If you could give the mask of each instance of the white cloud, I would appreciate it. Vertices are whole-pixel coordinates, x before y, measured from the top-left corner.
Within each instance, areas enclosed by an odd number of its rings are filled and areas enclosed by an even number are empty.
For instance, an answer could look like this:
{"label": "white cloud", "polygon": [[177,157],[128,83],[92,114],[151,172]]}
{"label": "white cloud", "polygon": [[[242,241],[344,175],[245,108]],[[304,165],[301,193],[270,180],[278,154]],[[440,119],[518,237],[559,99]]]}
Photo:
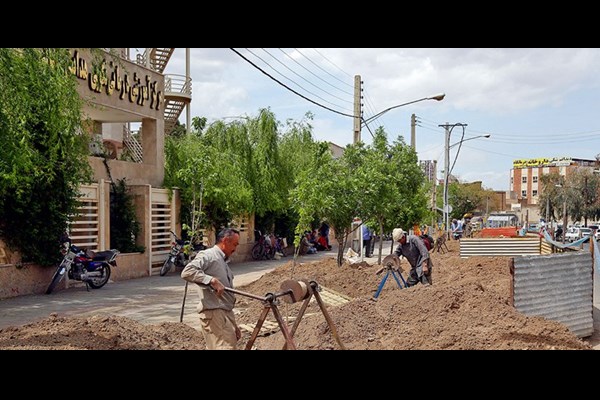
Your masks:
{"label": "white cloud", "polygon": [[[403,49],[359,48],[283,49],[295,62],[278,49],[251,49],[255,53],[304,88],[326,99],[327,103],[305,92],[293,83],[277,75],[264,63],[243,49],[238,50],[286,84],[322,104],[329,106],[329,102],[339,105],[338,111],[352,114],[354,74],[360,74],[364,83],[364,114],[365,118],[389,107],[443,92],[448,96],[441,102],[425,101],[392,110],[374,122],[371,129],[384,125],[391,141],[400,133],[410,143],[410,114],[414,113],[425,120],[417,130],[417,147],[420,159],[438,159],[438,170],[443,168],[444,132],[437,124],[463,122],[469,124],[468,132],[476,135],[482,132],[491,132],[499,140],[503,134],[522,132],[522,137],[532,137],[526,132],[545,133],[581,132],[600,129],[596,111],[600,108],[600,49]],[[352,141],[352,119],[321,108],[292,93],[260,72],[229,49],[223,48],[196,49],[191,49],[191,72],[193,83],[192,116],[202,116],[213,119],[236,115],[255,115],[260,108],[270,107],[281,122],[289,118],[300,120],[308,110],[314,113],[314,133],[318,140],[330,140],[343,146]],[[454,172],[465,180],[483,180],[485,186],[497,189],[507,189],[512,155],[516,158],[546,156],[559,153],[585,158],[600,152],[600,143],[591,141],[579,147],[565,135],[565,143],[543,146],[519,144],[519,136],[512,136],[510,140],[477,143],[481,153],[467,158],[467,149],[463,148]],[[185,49],[177,48],[166,72],[185,74]],[[364,128],[362,134],[364,142],[370,143],[370,133]],[[312,82],[314,86],[299,78],[296,74]],[[283,67],[279,62],[283,63],[295,73]]]}

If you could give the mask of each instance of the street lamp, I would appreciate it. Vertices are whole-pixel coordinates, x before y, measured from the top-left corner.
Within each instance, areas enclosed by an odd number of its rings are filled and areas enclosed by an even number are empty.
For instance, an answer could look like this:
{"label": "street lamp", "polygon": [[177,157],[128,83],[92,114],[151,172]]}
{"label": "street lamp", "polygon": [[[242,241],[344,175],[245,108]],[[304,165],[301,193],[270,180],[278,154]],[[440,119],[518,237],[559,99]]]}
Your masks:
{"label": "street lamp", "polygon": [[559,188],[563,188],[563,224],[562,241],[563,245],[565,242],[565,237],[567,230],[567,199],[566,192],[567,186],[565,185],[559,184],[555,184],[555,187]]}
{"label": "street lamp", "polygon": [[449,177],[458,157],[460,150],[460,146],[457,152],[452,167],[450,167],[449,163],[450,149],[458,145],[462,145],[463,142],[480,138],[490,138],[490,134],[474,136],[466,139],[462,139],[454,144],[450,145],[450,139],[452,131],[456,126],[461,126],[463,130],[463,138],[467,124],[458,123],[450,125],[448,124],[438,126],[446,128],[445,143],[445,156],[444,179],[444,193],[443,198],[444,204],[443,208],[445,229],[447,233],[448,239],[450,239],[449,220],[450,207],[448,203],[448,185]]}
{"label": "street lamp", "polygon": [[441,93],[429,97],[425,97],[420,99],[408,102],[393,106],[389,107],[378,113],[366,119],[362,118],[361,127],[366,126],[373,136],[368,123],[378,118],[389,111],[397,108],[415,103],[427,100],[433,100],[440,101],[444,99],[446,93]]}

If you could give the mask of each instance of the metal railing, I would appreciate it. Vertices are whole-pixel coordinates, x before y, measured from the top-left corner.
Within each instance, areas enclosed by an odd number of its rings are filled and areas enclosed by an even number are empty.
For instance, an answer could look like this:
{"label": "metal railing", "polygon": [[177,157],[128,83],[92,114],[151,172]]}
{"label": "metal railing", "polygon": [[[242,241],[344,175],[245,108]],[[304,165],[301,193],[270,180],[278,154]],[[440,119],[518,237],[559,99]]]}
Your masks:
{"label": "metal railing", "polygon": [[131,131],[124,124],[123,129],[123,143],[126,148],[130,152],[134,162],[139,163],[143,163],[143,147],[133,135]]}
{"label": "metal railing", "polygon": [[191,77],[187,77],[184,75],[173,74],[165,75],[165,93],[176,93],[186,95],[191,97],[192,93],[192,81]]}

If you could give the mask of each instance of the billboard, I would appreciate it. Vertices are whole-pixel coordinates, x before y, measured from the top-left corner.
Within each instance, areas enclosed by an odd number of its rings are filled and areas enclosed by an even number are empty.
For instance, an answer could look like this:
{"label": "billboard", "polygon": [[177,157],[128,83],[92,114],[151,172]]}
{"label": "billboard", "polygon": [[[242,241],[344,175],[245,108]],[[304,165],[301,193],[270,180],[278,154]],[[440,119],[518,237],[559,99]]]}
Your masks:
{"label": "billboard", "polygon": [[513,168],[515,169],[519,168],[540,167],[550,167],[569,166],[573,161],[571,157],[554,157],[550,158],[541,158],[523,159],[513,160]]}

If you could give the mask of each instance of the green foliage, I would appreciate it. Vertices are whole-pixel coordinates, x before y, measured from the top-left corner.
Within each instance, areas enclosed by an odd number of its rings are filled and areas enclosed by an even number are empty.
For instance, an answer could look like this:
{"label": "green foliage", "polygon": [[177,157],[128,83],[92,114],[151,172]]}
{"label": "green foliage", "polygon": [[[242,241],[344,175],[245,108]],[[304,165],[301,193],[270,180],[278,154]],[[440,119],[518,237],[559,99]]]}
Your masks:
{"label": "green foliage", "polygon": [[448,185],[448,200],[453,208],[450,218],[462,219],[465,213],[471,213],[478,209],[486,209],[486,198],[493,196],[493,192],[481,188],[478,183],[463,183],[455,182]]}
{"label": "green foliage", "polygon": [[70,53],[65,49],[20,49],[0,48],[0,144],[0,235],[10,247],[20,250],[25,260],[35,262],[41,265],[52,265],[60,259],[58,240],[62,233],[67,230],[67,222],[76,211],[79,184],[90,181],[91,173],[87,160],[87,136],[80,134],[81,112],[81,101],[76,91],[77,85],[76,78],[67,71],[70,61]]}
{"label": "green foliage", "polygon": [[600,177],[586,170],[582,170],[573,172],[565,183],[565,178],[557,173],[545,174],[540,176],[541,194],[539,199],[540,213],[542,216],[546,216],[546,208],[549,207],[549,214],[551,219],[562,221],[564,204],[566,203],[568,216],[573,221],[580,221],[584,218],[584,223],[588,221],[596,221],[600,219]]}
{"label": "green foliage", "polygon": [[110,204],[110,247],[118,250],[122,253],[144,252],[145,248],[136,244],[136,240],[140,232],[141,228],[136,216],[136,209],[133,196],[129,192],[126,183],[126,178],[117,181],[117,183],[111,185]]}
{"label": "green foliage", "polygon": [[417,163],[416,153],[399,136],[392,146],[388,144],[385,131],[380,127],[376,132],[372,146],[365,146],[362,142],[346,146],[343,156],[334,160],[326,143],[321,143],[306,167],[297,174],[296,187],[292,192],[292,197],[300,218],[296,232],[300,233],[309,228],[316,215],[326,220],[335,231],[336,239],[340,245],[337,260],[340,266],[348,236],[351,232],[351,222],[356,216],[370,224],[378,226],[379,234],[399,226],[407,229],[415,223],[421,222],[428,213],[428,205],[424,176]]}
{"label": "green foliage", "polygon": [[238,140],[239,126],[228,127],[220,123],[216,128],[213,124],[214,132],[203,134],[193,132],[182,137],[168,137],[165,144],[165,187],[180,187],[182,206],[182,222],[192,228],[188,235],[194,240],[199,238],[201,228],[211,225],[217,230],[235,215],[251,209],[251,188],[246,179],[244,158],[222,143],[226,140]]}
{"label": "green foliage", "polygon": [[[289,192],[294,186],[294,176],[311,162],[311,154],[316,148],[309,123],[288,121],[284,132],[279,131],[281,126],[268,109],[261,109],[257,117],[249,117],[227,123],[219,121],[206,126],[206,118],[193,117],[192,132],[185,136],[167,138],[165,150],[166,158],[165,185],[169,187],[177,186],[181,189],[182,203],[182,222],[191,227],[194,220],[199,227],[211,225],[217,230],[226,225],[236,216],[243,213],[255,213],[257,221],[263,224],[262,230],[274,230],[278,234],[290,237],[299,217],[291,207]],[[307,114],[306,119],[311,119],[311,115]]]}
{"label": "green foliage", "polygon": [[386,132],[380,127],[375,132],[373,144],[365,149],[362,162],[355,172],[361,175],[360,179],[364,182],[361,209],[361,216],[363,220],[376,221],[378,235],[388,232],[397,227],[407,230],[415,224],[421,224],[429,214],[428,188],[422,171],[417,162],[417,156],[414,150],[404,142],[403,138],[399,136],[391,146],[388,142]]}
{"label": "green foliage", "polygon": [[294,206],[299,215],[299,222],[296,231],[296,246],[299,245],[300,236],[303,231],[311,228],[311,224],[317,214],[324,217],[335,232],[335,237],[339,244],[338,265],[342,264],[342,254],[346,239],[350,232],[351,222],[355,216],[359,215],[363,181],[354,172],[356,165],[361,160],[356,154],[362,148],[348,145],[344,154],[340,159],[334,159],[326,143],[319,143],[317,152],[312,155],[311,161],[306,169],[299,171],[296,180],[296,186],[291,192]]}

